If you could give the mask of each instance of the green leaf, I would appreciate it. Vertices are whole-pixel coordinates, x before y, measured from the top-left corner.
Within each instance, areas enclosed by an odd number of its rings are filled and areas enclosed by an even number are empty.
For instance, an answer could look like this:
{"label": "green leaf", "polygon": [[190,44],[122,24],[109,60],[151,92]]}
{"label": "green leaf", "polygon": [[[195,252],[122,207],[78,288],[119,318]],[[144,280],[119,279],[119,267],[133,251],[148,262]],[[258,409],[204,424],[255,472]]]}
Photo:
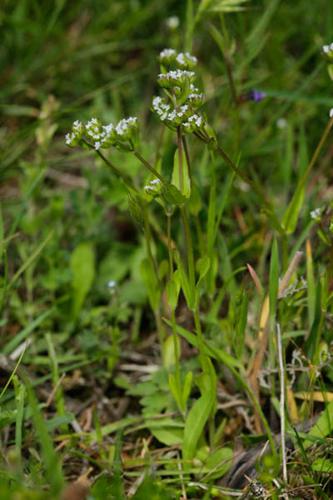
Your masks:
{"label": "green leaf", "polygon": [[139,196],[132,192],[129,192],[128,197],[128,202],[130,214],[139,226],[142,227],[144,226],[143,209],[142,205],[142,201],[139,197]]}
{"label": "green leaf", "polygon": [[161,195],[164,200],[167,204],[179,206],[184,204],[186,200],[186,198],[177,188],[177,187],[171,184],[164,183],[161,190]]}
{"label": "green leaf", "polygon": [[57,453],[53,445],[53,440],[49,434],[46,420],[45,420],[40,408],[34,392],[30,382],[25,376],[24,381],[27,391],[28,399],[31,410],[33,423],[37,440],[38,440],[41,448],[41,458],[46,477],[51,487],[52,494],[59,494],[63,486],[64,481],[61,464]]}
{"label": "green leaf", "polygon": [[155,428],[150,429],[151,432],[156,439],[161,443],[167,446],[171,446],[178,445],[182,444],[183,438],[183,431],[184,430],[175,428],[165,427],[166,428],[154,429]]}
{"label": "green leaf", "polygon": [[[237,359],[232,356],[220,348],[218,348],[211,342],[205,341],[204,346],[204,353],[226,365],[227,367],[238,368],[242,368],[242,363]],[[176,329],[177,333],[187,340],[187,342],[195,347],[198,347],[198,340],[196,335],[182,327],[176,324]],[[168,320],[164,320],[172,329],[172,323]]]}
{"label": "green leaf", "polygon": [[176,255],[177,263],[179,274],[179,278],[181,285],[182,290],[185,296],[186,301],[188,306],[190,310],[193,310],[195,303],[195,290],[193,290],[190,284],[185,268],[181,259],[179,255]]}
{"label": "green leaf", "polygon": [[323,458],[318,458],[311,464],[311,468],[312,470],[320,473],[331,474],[333,473],[333,463],[331,460]]}
{"label": "green leaf", "polygon": [[179,359],[180,351],[180,344],[179,339],[177,336],[175,339],[174,335],[169,335],[164,342],[163,347],[163,363],[164,367],[168,368],[174,366],[176,362],[177,354]]}
{"label": "green leaf", "polygon": [[171,280],[167,283],[166,288],[168,302],[172,310],[175,310],[177,306],[178,302],[178,298],[180,290],[181,284],[180,278],[180,274],[178,270],[176,270],[173,274]]}
{"label": "green leaf", "polygon": [[152,264],[149,258],[144,258],[141,264],[141,272],[142,278],[146,286],[149,300],[151,306],[154,311],[157,311],[160,303],[160,293],[159,288],[158,277]]}
{"label": "green leaf", "polygon": [[174,492],[172,492],[168,489],[162,484],[156,481],[156,479],[149,476],[147,476],[141,484],[133,497],[132,496],[133,500],[173,500],[177,498]]}
{"label": "green leaf", "polygon": [[182,401],[182,393],[178,376],[177,378],[174,374],[170,373],[168,378],[170,390],[176,402],[179,409],[183,414],[185,410],[183,406]]}
{"label": "green leaf", "polygon": [[197,287],[198,286],[208,272],[210,268],[210,258],[207,256],[205,256],[197,260],[197,262],[196,267],[199,274],[199,279],[197,283]]}
{"label": "green leaf", "polygon": [[107,474],[103,474],[97,479],[91,489],[90,495],[93,500],[104,500],[107,498],[114,498],[113,494],[114,494],[113,482],[113,478]]}
{"label": "green leaf", "polygon": [[163,418],[161,419],[147,419],[145,423],[146,426],[158,441],[165,445],[170,446],[182,443],[183,438],[183,434],[184,424],[180,419]]}
{"label": "green leaf", "polygon": [[307,435],[309,439],[305,440],[304,444],[304,448],[309,447],[316,438],[321,439],[325,438],[332,433],[333,429],[333,401],[326,406],[326,407],[319,417],[316,422],[310,430]]}
{"label": "green leaf", "polygon": [[90,243],[80,243],[74,250],[71,256],[71,263],[70,261],[72,276],[73,300],[73,317],[76,318],[82,307],[85,299],[92,285],[95,274],[95,258],[93,245]]}
{"label": "green leaf", "polygon": [[245,4],[250,1],[248,0],[219,0],[211,5],[209,10],[213,12],[225,13],[230,13],[237,12],[241,11],[245,9]]}
{"label": "green leaf", "polygon": [[282,222],[282,226],[287,234],[291,234],[295,231],[297,224],[300,212],[303,205],[305,192],[305,184],[302,177],[299,183],[291,200],[285,212]]}
{"label": "green leaf", "polygon": [[185,198],[189,198],[191,194],[191,184],[187,162],[185,153],[184,148],[181,148],[181,154],[179,154],[179,149],[176,150],[174,157],[174,164],[172,176],[172,183],[179,191]]}
{"label": "green leaf", "polygon": [[207,357],[206,364],[208,368],[207,370],[202,376],[200,383],[201,397],[195,401],[186,419],[184,431],[183,452],[183,460],[190,460],[195,456],[198,443],[204,429],[206,423],[214,408],[216,397],[216,375],[212,364]]}
{"label": "green leaf", "polygon": [[207,459],[204,464],[205,469],[208,469],[208,474],[209,480],[217,479],[223,476],[230,468],[232,464],[233,454],[233,450],[227,447],[223,447],[213,452],[210,452]]}
{"label": "green leaf", "polygon": [[192,371],[188,372],[187,371],[184,382],[182,394],[182,403],[185,410],[186,408],[188,399],[190,395],[192,386],[193,375]]}

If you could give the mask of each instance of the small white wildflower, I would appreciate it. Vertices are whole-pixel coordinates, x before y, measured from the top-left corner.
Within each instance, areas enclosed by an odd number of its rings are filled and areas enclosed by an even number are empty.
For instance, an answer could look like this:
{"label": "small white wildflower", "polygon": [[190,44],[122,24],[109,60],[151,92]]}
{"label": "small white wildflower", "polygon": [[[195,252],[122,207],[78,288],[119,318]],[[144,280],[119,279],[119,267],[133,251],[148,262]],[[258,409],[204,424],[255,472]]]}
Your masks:
{"label": "small white wildflower", "polygon": [[77,132],[81,132],[83,130],[83,126],[81,121],[77,120],[75,122],[74,120],[73,127],[72,126],[73,130],[73,131]]}
{"label": "small white wildflower", "polygon": [[176,51],[174,49],[166,48],[160,52],[160,60],[168,59],[173,57],[176,56]]}
{"label": "small white wildflower", "polygon": [[191,123],[195,123],[195,124],[198,128],[202,125],[202,121],[203,121],[201,116],[197,114],[194,114],[188,118],[188,121]]}
{"label": "small white wildflower", "polygon": [[332,118],[333,118],[333,109],[332,107],[329,111],[329,117]]}
{"label": "small white wildflower", "polygon": [[333,43],[329,44],[322,46],[322,50],[324,53],[325,54],[331,56],[329,55],[333,55]]}
{"label": "small white wildflower", "polygon": [[160,179],[156,178],[156,179],[151,180],[148,184],[144,186],[144,191],[147,193],[145,194],[156,195],[159,193],[161,187],[161,183]]}
{"label": "small white wildflower", "polygon": [[96,141],[94,145],[95,150],[99,150],[100,149],[102,145],[101,141]]}
{"label": "small white wildflower", "polygon": [[168,28],[174,30],[172,29],[176,29],[179,27],[180,21],[178,16],[170,16],[170,17],[166,19],[166,24]]}
{"label": "small white wildflower", "polygon": [[179,53],[176,58],[177,63],[182,67],[184,67],[193,66],[197,64],[197,58],[187,52],[185,53]]}
{"label": "small white wildflower", "polygon": [[65,136],[65,141],[66,145],[71,146],[73,146],[76,138],[76,134],[73,132],[69,133],[68,132]]}
{"label": "small white wildflower", "polygon": [[126,119],[123,119],[116,125],[115,130],[118,135],[126,137],[130,132],[137,124],[137,118],[135,117],[130,117]]}
{"label": "small white wildflower", "polygon": [[189,108],[187,104],[181,106],[179,111],[177,112],[177,116],[180,118],[182,118],[187,112]]}
{"label": "small white wildflower", "polygon": [[87,122],[86,127],[87,129],[94,128],[97,126],[98,126],[98,122],[97,118],[92,118]]}
{"label": "small white wildflower", "polygon": [[109,280],[107,284],[108,288],[110,289],[114,289],[117,285],[117,281],[115,280]]}
{"label": "small white wildflower", "polygon": [[109,124],[107,125],[106,125],[102,127],[105,134],[105,135],[109,135],[114,129],[114,128],[113,124]]}
{"label": "small white wildflower", "polygon": [[167,87],[175,85],[182,86],[186,82],[191,81],[195,77],[195,73],[191,71],[178,69],[176,70],[172,70],[166,73],[162,73],[158,75],[157,80],[158,78],[158,82],[161,86],[165,86]]}
{"label": "small white wildflower", "polygon": [[167,116],[167,118],[169,121],[173,121],[177,118],[177,114],[176,110],[171,111]]}
{"label": "small white wildflower", "polygon": [[201,93],[202,94],[196,93],[191,93],[190,95],[189,93],[188,99],[190,100],[203,99],[203,94]]}
{"label": "small white wildflower", "polygon": [[165,100],[160,97],[154,97],[152,103],[152,107],[154,111],[155,111],[162,121],[165,120],[170,109],[170,105],[167,104]]}
{"label": "small white wildflower", "polygon": [[319,220],[322,214],[323,208],[318,207],[310,212],[310,217],[314,220]]}
{"label": "small white wildflower", "polygon": [[288,124],[287,120],[286,119],[282,117],[283,118],[279,118],[276,123],[277,127],[277,128],[282,129],[286,128]]}

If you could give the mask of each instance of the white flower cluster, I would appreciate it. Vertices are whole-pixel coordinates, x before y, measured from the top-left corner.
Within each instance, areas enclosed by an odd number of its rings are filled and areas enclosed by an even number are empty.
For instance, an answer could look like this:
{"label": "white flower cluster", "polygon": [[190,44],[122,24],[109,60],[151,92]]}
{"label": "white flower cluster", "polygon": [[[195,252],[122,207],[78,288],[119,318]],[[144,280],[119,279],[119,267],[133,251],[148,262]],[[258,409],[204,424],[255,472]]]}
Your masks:
{"label": "white flower cluster", "polygon": [[86,138],[90,145],[92,145],[96,150],[113,146],[124,147],[124,142],[135,140],[135,136],[137,132],[138,125],[136,117],[130,117],[126,119],[122,119],[115,127],[113,124],[102,125],[97,118],[90,119],[85,125],[78,121],[73,122],[72,131],[65,136],[65,143],[69,146],[73,147],[79,144],[81,139]]}
{"label": "white flower cluster", "polygon": [[184,70],[193,68],[197,63],[197,58],[189,53],[187,52],[183,53],[183,52],[178,53],[173,49],[167,48],[162,50],[159,57],[160,62],[164,65],[170,66],[171,65],[179,68]]}
{"label": "white flower cluster", "polygon": [[160,179],[156,179],[158,178],[151,180],[145,187],[144,185],[144,190],[146,193],[147,194],[151,195],[155,195],[159,193],[161,187],[161,183]]}
{"label": "white flower cluster", "polygon": [[182,105],[177,108],[172,108],[171,105],[166,103],[165,99],[158,97],[154,97],[152,105],[153,109],[162,121],[166,123],[171,126],[177,126],[182,125],[185,132],[193,132],[200,129],[204,122],[202,116],[198,114],[193,112],[189,105],[190,104],[186,104]]}
{"label": "white flower cluster", "polygon": [[186,68],[190,66],[191,67],[195,66],[197,63],[197,58],[187,52],[185,53],[180,53],[176,56],[176,60],[180,67],[186,67]]}
{"label": "white flower cluster", "polygon": [[115,128],[116,133],[120,136],[125,136],[135,127],[137,127],[137,118],[135,117],[130,117],[126,119],[123,119],[119,122]]}
{"label": "white flower cluster", "polygon": [[[189,53],[179,53],[178,55],[174,49],[164,49],[160,54],[160,60],[162,64],[176,67],[176,69],[171,69],[158,75],[158,82],[160,86],[166,90],[168,98],[154,97],[152,103],[152,110],[158,115],[159,119],[169,127],[173,129],[181,126],[184,132],[189,133],[199,131],[205,124],[203,117],[198,112],[198,108],[203,104],[204,96],[194,84],[196,74],[188,69],[197,63],[197,59]],[[182,69],[178,68],[183,65]]]}
{"label": "white flower cluster", "polygon": [[76,145],[76,137],[74,133],[72,131],[71,133],[67,133],[65,136],[65,144],[68,146],[72,147]]}
{"label": "white flower cluster", "polygon": [[160,52],[160,61],[162,62],[171,58],[173,58],[177,55],[175,50],[174,49],[166,48]]}
{"label": "white flower cluster", "polygon": [[77,120],[73,123],[73,124],[71,132],[66,134],[65,137],[65,142],[67,146],[73,147],[77,145],[82,136],[84,131],[84,127],[81,121]]}
{"label": "white flower cluster", "polygon": [[193,132],[199,130],[203,124],[203,120],[202,116],[197,114],[192,114],[194,115],[189,116],[187,120],[183,124],[184,130],[187,132]]}
{"label": "white flower cluster", "polygon": [[333,43],[325,45],[322,48],[324,54],[329,56],[333,56]]}
{"label": "white flower cluster", "polygon": [[176,70],[171,70],[166,73],[160,73],[158,76],[158,82],[161,87],[168,88],[175,86],[179,86],[181,88],[186,84],[190,85],[195,77],[195,73],[192,71],[178,69]]}

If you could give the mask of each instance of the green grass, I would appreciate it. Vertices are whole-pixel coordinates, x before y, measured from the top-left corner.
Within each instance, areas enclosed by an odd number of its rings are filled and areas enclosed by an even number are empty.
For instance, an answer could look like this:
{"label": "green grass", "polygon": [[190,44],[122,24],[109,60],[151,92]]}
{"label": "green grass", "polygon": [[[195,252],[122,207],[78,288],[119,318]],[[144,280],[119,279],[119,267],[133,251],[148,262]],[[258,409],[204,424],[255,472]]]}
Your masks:
{"label": "green grass", "polygon": [[[0,228],[0,385],[0,498],[41,499],[81,498],[98,499],[253,498],[259,488],[259,498],[331,498],[333,402],[332,265],[331,126],[329,110],[333,105],[333,84],[321,46],[333,42],[333,7],[328,0],[288,2],[273,0],[191,0],[183,1],[125,0],[72,2],[13,1],[4,1],[0,9],[1,43],[0,129],[1,193]],[[195,83],[205,95],[201,114],[208,126],[186,135],[180,127],[166,127],[152,111],[152,97],[165,95],[157,83],[160,51],[167,47],[190,52],[198,58]],[[139,136],[109,149],[94,151],[87,137],[75,147],[67,148],[64,138],[75,120],[115,123],[128,116],[138,116]],[[266,95],[259,103],[250,98],[254,89]],[[143,189],[158,177],[152,189]]]}

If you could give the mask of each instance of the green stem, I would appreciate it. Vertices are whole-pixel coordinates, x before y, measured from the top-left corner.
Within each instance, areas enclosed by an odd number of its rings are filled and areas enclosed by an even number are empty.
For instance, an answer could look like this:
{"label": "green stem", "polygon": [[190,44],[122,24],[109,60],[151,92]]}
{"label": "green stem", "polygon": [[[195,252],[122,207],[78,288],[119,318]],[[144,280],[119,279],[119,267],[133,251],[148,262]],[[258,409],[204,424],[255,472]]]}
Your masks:
{"label": "green stem", "polygon": [[139,161],[156,177],[162,182],[165,183],[165,181],[162,175],[141,155],[138,151],[134,151],[134,154]]}
{"label": "green stem", "polygon": [[186,159],[188,170],[188,175],[190,179],[190,184],[192,188],[192,180],[191,165],[189,153],[188,147],[187,143],[186,138],[183,134],[182,137],[182,141],[184,149]]}
{"label": "green stem", "polygon": [[183,163],[183,150],[182,148],[183,144],[182,139],[181,128],[177,126],[177,133],[178,153],[178,169],[179,183],[179,187],[181,194],[183,191],[184,182]]}
{"label": "green stem", "polygon": [[[175,359],[175,373],[177,386],[179,389],[181,388],[180,369],[179,359],[180,355],[179,348],[179,344],[176,326],[176,318],[175,309],[173,306],[171,309],[171,314],[172,330],[174,347]],[[171,282],[173,275],[173,259],[172,250],[171,227],[171,214],[167,212],[167,243],[168,247],[169,267],[169,278]],[[183,411],[185,409],[180,409]]]}
{"label": "green stem", "polygon": [[100,150],[96,150],[89,142],[84,139],[83,138],[83,142],[100,157],[103,161],[112,171],[116,176],[121,178],[124,182],[125,184],[129,185],[132,189],[136,190],[134,186],[131,178],[125,174],[114,165],[110,160],[106,158]]}
{"label": "green stem", "polygon": [[[158,282],[159,288],[161,291],[161,285],[160,280],[158,274],[158,267],[152,251],[152,237],[148,217],[144,206],[142,212],[144,223],[144,233],[146,242],[147,250],[148,257],[155,272],[156,277]],[[165,332],[163,324],[161,317],[161,311],[159,306],[158,311],[154,310],[154,314],[158,333],[160,345],[161,350],[163,355],[163,344],[165,336]]]}
{"label": "green stem", "polygon": [[325,128],[320,140],[308,165],[303,175],[301,182],[302,185],[304,185],[313,167],[316,162],[323,147],[327,139],[333,125],[333,116],[329,121]]}
{"label": "green stem", "polygon": [[183,205],[180,209],[184,230],[185,238],[186,252],[188,268],[188,272],[190,284],[193,291],[195,287],[195,272],[194,259],[193,244],[190,230],[188,213],[186,208]]}

